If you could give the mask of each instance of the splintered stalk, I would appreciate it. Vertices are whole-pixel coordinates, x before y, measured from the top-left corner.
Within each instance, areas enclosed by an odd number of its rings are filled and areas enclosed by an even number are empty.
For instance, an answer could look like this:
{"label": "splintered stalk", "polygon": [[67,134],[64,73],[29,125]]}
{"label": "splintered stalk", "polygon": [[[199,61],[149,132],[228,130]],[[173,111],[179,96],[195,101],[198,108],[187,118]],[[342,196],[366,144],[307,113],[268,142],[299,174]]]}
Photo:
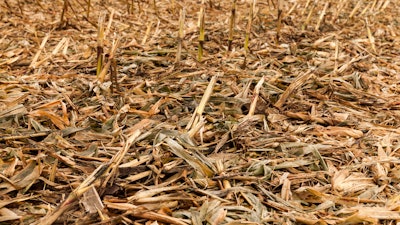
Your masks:
{"label": "splintered stalk", "polygon": [[276,39],[276,43],[279,43],[279,39],[281,36],[282,19],[283,15],[282,10],[282,0],[278,0],[277,7],[277,28]]}
{"label": "splintered stalk", "polygon": [[[113,83],[113,80],[116,81],[116,62],[112,60],[115,60],[116,51],[118,47],[120,40],[120,39],[115,40],[117,41],[113,41],[110,52],[108,55],[107,59],[108,59],[106,63],[102,69],[98,77],[98,81],[99,79],[100,83],[103,83],[106,75],[113,63],[115,63],[114,74],[112,73],[111,72],[110,79]],[[118,85],[116,83],[116,82],[112,84]],[[112,77],[113,76],[115,77]]]}
{"label": "splintered stalk", "polygon": [[178,40],[177,52],[176,57],[175,63],[179,63],[181,59],[182,45],[183,39],[185,34],[184,33],[185,12],[185,9],[181,9],[180,13],[179,22]]}
{"label": "splintered stalk", "polygon": [[198,25],[199,27],[199,36],[198,41],[199,39],[198,56],[198,61],[201,61],[203,56],[203,49],[205,38],[204,26],[205,12],[205,5],[204,0],[202,0],[202,5],[200,9]]}
{"label": "splintered stalk", "polygon": [[247,117],[250,117],[254,115],[257,104],[258,99],[260,94],[260,89],[261,89],[263,84],[265,80],[265,79],[264,75],[257,84],[255,88],[252,102],[251,102],[249,111],[247,115]]}
{"label": "splintered stalk", "polygon": [[53,211],[32,224],[39,225],[49,225],[53,224],[56,220],[60,218],[62,214],[74,206],[74,203],[78,201],[86,191],[96,185],[98,186],[102,180],[100,178],[108,175],[111,168],[112,164],[108,163],[109,164],[103,164],[93,171],[79,186],[73,190],[63,202]]}
{"label": "splintered stalk", "polygon": [[245,40],[244,47],[246,56],[248,52],[249,39],[251,31],[251,28],[253,20],[253,15],[255,10],[256,0],[253,0],[250,9],[248,20],[247,26],[246,29]]}
{"label": "splintered stalk", "polygon": [[86,15],[87,19],[89,19],[90,11],[91,4],[91,0],[88,0],[87,3],[87,10]]}
{"label": "splintered stalk", "polygon": [[186,127],[188,131],[189,136],[192,137],[198,132],[202,125],[204,125],[202,121],[202,115],[206,106],[207,102],[209,101],[210,97],[213,92],[213,89],[216,83],[218,75],[214,75],[211,79],[198,106],[192,116],[189,122]]}
{"label": "splintered stalk", "polygon": [[236,13],[236,4],[237,0],[233,0],[232,4],[230,20],[229,27],[229,32],[228,47],[228,51],[231,51],[232,49],[232,44],[233,38],[234,28]]}
{"label": "splintered stalk", "polygon": [[103,14],[102,13],[99,17],[98,24],[97,43],[97,62],[96,75],[98,78],[100,74],[103,67],[103,63],[104,43],[104,23],[105,15]]}

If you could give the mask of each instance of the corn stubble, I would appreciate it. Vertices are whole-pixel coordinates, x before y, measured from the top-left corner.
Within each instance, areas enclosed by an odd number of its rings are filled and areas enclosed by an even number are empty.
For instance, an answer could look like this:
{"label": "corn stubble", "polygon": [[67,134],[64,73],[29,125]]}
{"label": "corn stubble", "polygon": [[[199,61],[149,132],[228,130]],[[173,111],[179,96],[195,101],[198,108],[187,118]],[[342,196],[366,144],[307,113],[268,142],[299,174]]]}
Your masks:
{"label": "corn stubble", "polygon": [[[225,0],[223,6],[215,1],[202,2],[149,0],[95,1],[60,0],[58,13],[52,24],[51,34],[40,25],[29,27],[29,32],[19,30],[33,47],[26,54],[27,42],[12,41],[15,34],[9,31],[23,26],[20,20],[30,15],[25,2],[8,0],[0,4],[1,10],[21,10],[9,14],[11,19],[0,40],[0,88],[0,122],[6,126],[0,127],[0,145],[3,149],[1,191],[2,201],[3,222],[49,224],[63,222],[81,224],[133,224],[156,223],[186,225],[191,224],[246,224],[273,223],[338,224],[373,223],[391,224],[400,219],[397,208],[398,200],[396,183],[399,177],[397,164],[398,126],[396,114],[399,109],[397,72],[398,68],[397,19],[389,6],[398,6],[398,2],[387,0],[364,1],[272,0],[262,2]],[[89,91],[94,80],[98,86],[111,83],[111,95]],[[48,9],[40,0],[36,12]],[[236,52],[235,43],[242,43],[241,49]],[[8,70],[16,73],[3,79]],[[96,71],[96,77],[88,74],[87,70]],[[99,20],[90,23],[90,16]],[[28,70],[14,70],[23,66]],[[28,63],[19,61],[25,57]],[[73,21],[77,18],[88,21]]]}
{"label": "corn stubble", "polygon": [[201,61],[203,56],[203,52],[205,37],[205,29],[204,25],[205,15],[205,0],[202,0],[201,6],[200,9],[198,22],[199,32],[198,43],[199,41],[198,48],[198,56],[197,58],[200,63]]}
{"label": "corn stubble", "polygon": [[232,51],[232,45],[234,33],[235,22],[236,16],[236,6],[237,0],[233,0],[231,8],[231,13],[229,23],[229,32],[228,47],[228,51]]}

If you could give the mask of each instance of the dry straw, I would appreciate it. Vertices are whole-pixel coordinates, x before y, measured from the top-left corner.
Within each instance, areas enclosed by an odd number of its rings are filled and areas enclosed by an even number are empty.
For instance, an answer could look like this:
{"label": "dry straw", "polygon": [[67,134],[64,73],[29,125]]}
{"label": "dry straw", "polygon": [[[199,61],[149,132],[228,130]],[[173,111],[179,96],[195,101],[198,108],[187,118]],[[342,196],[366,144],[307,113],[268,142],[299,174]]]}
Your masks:
{"label": "dry straw", "polygon": [[0,204],[0,222],[7,224],[167,224],[395,224],[399,219],[399,163],[400,117],[399,86],[400,63],[398,1],[383,0],[365,1],[346,0],[248,1],[225,0],[217,1],[105,1],[51,0],[31,1],[0,0]]}

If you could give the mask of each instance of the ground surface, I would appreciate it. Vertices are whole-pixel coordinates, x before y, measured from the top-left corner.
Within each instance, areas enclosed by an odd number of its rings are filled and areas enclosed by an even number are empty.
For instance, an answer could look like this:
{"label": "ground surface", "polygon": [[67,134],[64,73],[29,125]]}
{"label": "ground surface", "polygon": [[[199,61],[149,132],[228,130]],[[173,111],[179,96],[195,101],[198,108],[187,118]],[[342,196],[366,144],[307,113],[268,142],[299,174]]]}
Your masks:
{"label": "ground surface", "polygon": [[[88,1],[32,0],[28,1],[6,0],[0,3],[0,224],[157,224],[219,224],[350,224],[367,223],[394,224],[400,220],[399,170],[400,128],[400,20],[398,16],[399,2],[387,0],[365,1],[348,0],[332,1],[281,1],[282,18],[278,19],[278,2],[260,1],[255,4],[252,23],[248,27],[251,2],[238,1],[231,51],[228,50],[231,1],[205,2],[205,37],[203,57],[199,60],[198,23],[201,1],[143,1],[91,1],[88,13]],[[99,25],[104,24],[104,72],[96,76],[98,36]],[[178,51],[179,12],[185,8],[181,57],[177,57]],[[244,46],[247,27],[251,28],[247,52]],[[111,74],[116,74],[117,82],[110,82]]]}

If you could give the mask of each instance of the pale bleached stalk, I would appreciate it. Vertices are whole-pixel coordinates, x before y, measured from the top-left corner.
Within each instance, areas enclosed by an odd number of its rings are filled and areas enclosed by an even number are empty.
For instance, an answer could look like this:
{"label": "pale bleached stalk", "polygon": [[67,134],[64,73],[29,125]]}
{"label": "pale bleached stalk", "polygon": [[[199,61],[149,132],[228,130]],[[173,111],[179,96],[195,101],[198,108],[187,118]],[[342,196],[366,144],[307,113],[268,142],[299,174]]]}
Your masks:
{"label": "pale bleached stalk", "polygon": [[185,35],[184,31],[185,15],[185,9],[181,9],[180,13],[179,22],[178,40],[177,52],[176,56],[175,63],[179,63],[181,60],[182,44]]}
{"label": "pale bleached stalk", "polygon": [[199,105],[196,109],[192,116],[191,120],[189,122],[186,127],[187,130],[189,130],[189,136],[193,137],[194,136],[196,132],[193,131],[200,129],[199,128],[197,125],[200,121],[201,123],[201,117],[204,111],[206,105],[213,91],[213,88],[216,82],[217,76],[218,75],[216,75],[212,77],[207,87]]}
{"label": "pale bleached stalk", "polygon": [[232,46],[233,38],[234,29],[236,14],[236,4],[237,0],[233,0],[231,10],[231,14],[229,24],[229,30],[228,47],[228,51],[230,51],[232,50]]}
{"label": "pale bleached stalk", "polygon": [[31,65],[30,63],[29,68],[35,69],[37,65],[36,63],[48,40],[50,36],[50,34],[47,34],[42,41],[38,51],[36,53],[32,60]]}
{"label": "pale bleached stalk", "polygon": [[257,84],[254,91],[253,98],[252,102],[251,103],[249,111],[247,115],[249,117],[254,115],[255,109],[257,105],[257,102],[259,97],[260,89],[261,89],[263,84],[265,80],[265,79],[264,75]]}

